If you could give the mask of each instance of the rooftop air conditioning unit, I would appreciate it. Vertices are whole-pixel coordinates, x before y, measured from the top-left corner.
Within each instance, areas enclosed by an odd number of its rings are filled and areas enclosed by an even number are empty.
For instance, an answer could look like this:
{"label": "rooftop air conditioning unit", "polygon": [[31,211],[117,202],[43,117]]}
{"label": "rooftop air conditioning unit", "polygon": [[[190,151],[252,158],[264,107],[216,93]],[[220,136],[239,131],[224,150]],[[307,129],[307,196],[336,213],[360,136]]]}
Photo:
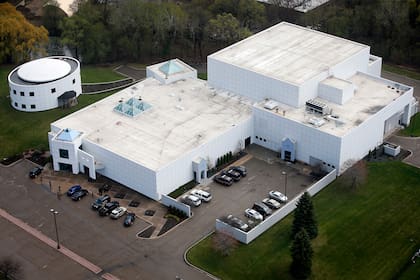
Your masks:
{"label": "rooftop air conditioning unit", "polygon": [[264,105],[264,109],[265,108],[269,110],[272,110],[278,107],[279,104],[277,102],[273,100],[271,100],[267,101]]}
{"label": "rooftop air conditioning unit", "polygon": [[306,102],[306,110],[310,112],[317,113],[323,115],[325,115],[329,113],[329,110],[327,105],[314,99],[311,99]]}

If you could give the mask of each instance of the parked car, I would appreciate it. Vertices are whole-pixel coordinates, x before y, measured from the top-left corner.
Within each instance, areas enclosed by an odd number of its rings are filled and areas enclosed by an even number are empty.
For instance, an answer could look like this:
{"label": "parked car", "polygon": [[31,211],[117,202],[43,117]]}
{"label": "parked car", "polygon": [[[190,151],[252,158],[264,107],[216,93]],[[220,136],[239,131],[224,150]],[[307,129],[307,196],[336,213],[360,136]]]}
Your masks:
{"label": "parked car", "polygon": [[83,189],[82,188],[80,185],[75,185],[71,187],[70,187],[67,192],[67,196],[71,196],[69,197],[73,196],[73,194]]}
{"label": "parked car", "polygon": [[237,172],[241,174],[242,177],[245,177],[247,174],[247,169],[243,166],[232,166],[231,168]]}
{"label": "parked car", "polygon": [[248,231],[249,229],[249,225],[244,222],[240,219],[231,215],[228,215],[227,218],[227,223],[234,227],[244,231]]}
{"label": "parked car", "polygon": [[105,195],[96,199],[91,205],[92,209],[96,210],[100,209],[103,205],[103,204],[111,201],[111,197],[109,195]]}
{"label": "parked car", "polygon": [[182,198],[183,202],[189,205],[191,205],[197,207],[201,205],[201,201],[200,198],[194,195],[187,195]]}
{"label": "parked car", "polygon": [[262,200],[263,203],[272,209],[277,209],[281,207],[281,204],[277,201],[273,199],[267,198],[266,198]]}
{"label": "parked car", "polygon": [[212,198],[212,195],[210,193],[203,190],[192,190],[191,193],[191,195],[193,195],[197,197],[201,200],[205,202],[210,202]]}
{"label": "parked car", "polygon": [[277,191],[270,191],[269,193],[269,197],[280,202],[287,202],[288,199],[287,196],[283,195],[281,192]]}
{"label": "parked car", "polygon": [[241,178],[241,174],[233,169],[231,168],[226,171],[222,171],[222,173],[220,173],[226,175],[230,177],[235,181],[239,181]]}
{"label": "parked car", "polygon": [[261,221],[263,220],[263,216],[257,211],[253,209],[247,208],[245,211],[245,216],[252,219]]}
{"label": "parked car", "polygon": [[269,207],[262,203],[258,202],[255,202],[252,208],[259,212],[259,213],[263,215],[263,217],[264,217],[268,216],[272,214],[272,210]]}
{"label": "parked car", "polygon": [[227,186],[231,186],[233,183],[233,179],[230,177],[226,175],[220,174],[214,176],[213,180],[218,183]]}
{"label": "parked car", "polygon": [[39,174],[40,175],[43,169],[42,167],[36,167],[32,169],[29,173],[29,177],[32,179],[36,178]]}
{"label": "parked car", "polygon": [[82,190],[76,192],[71,196],[72,200],[77,201],[81,200],[82,198],[88,194],[88,190],[84,189],[80,189]]}
{"label": "parked car", "polygon": [[125,214],[127,210],[127,208],[123,207],[118,207],[113,210],[112,211],[110,215],[111,218],[113,219],[117,219]]}
{"label": "parked car", "polygon": [[119,202],[117,201],[113,201],[106,203],[104,206],[99,209],[99,215],[101,216],[105,216],[110,214],[115,208],[119,207]]}
{"label": "parked car", "polygon": [[123,223],[125,227],[129,227],[130,226],[134,223],[135,219],[135,214],[133,213],[127,213],[127,215],[124,221],[124,223]]}

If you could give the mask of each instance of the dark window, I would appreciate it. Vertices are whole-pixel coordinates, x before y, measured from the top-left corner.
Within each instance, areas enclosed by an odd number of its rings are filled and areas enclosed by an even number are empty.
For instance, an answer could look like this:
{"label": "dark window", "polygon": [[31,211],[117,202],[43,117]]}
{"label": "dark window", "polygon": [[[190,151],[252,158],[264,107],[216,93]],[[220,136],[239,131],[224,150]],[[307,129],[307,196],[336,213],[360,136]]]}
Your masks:
{"label": "dark window", "polygon": [[34,92],[29,92],[29,96],[34,96]]}
{"label": "dark window", "polygon": [[16,102],[14,102],[15,107],[18,107],[18,103]]}
{"label": "dark window", "polygon": [[266,139],[263,139],[264,142],[266,142]]}
{"label": "dark window", "polygon": [[68,150],[63,149],[59,149],[59,154],[61,158],[65,158],[68,159],[69,157],[69,155]]}
{"label": "dark window", "polygon": [[73,82],[74,85],[75,83],[75,79],[74,78],[72,82]]}
{"label": "dark window", "polygon": [[258,139],[258,136],[255,136],[256,139]]}
{"label": "dark window", "polygon": [[51,90],[51,93],[55,93],[56,91],[55,87],[54,89],[53,87]]}
{"label": "dark window", "polygon": [[335,168],[334,164],[333,166],[332,164],[332,168]]}
{"label": "dark window", "polygon": [[16,94],[16,90],[13,90],[13,93]]}
{"label": "dark window", "polygon": [[22,96],[24,96],[24,92],[21,91],[20,94]]}
{"label": "dark window", "polygon": [[36,107],[33,103],[31,106],[31,109],[35,109]]}
{"label": "dark window", "polygon": [[262,137],[259,137],[259,140],[262,141]]}
{"label": "dark window", "polygon": [[25,104],[21,104],[21,107],[24,109],[26,109],[26,105]]}

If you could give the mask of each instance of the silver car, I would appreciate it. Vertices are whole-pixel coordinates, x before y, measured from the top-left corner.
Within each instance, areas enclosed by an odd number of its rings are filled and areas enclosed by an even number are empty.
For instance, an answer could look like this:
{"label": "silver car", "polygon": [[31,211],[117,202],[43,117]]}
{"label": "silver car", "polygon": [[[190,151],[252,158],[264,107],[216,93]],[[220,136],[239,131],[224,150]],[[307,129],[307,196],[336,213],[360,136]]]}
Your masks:
{"label": "silver car", "polygon": [[110,215],[111,218],[113,219],[117,219],[125,214],[127,210],[127,208],[123,207],[117,207],[116,209],[112,210],[111,214]]}
{"label": "silver car", "polygon": [[191,193],[191,195],[193,195],[199,198],[203,201],[206,202],[210,202],[212,198],[212,195],[210,193],[203,190],[192,190]]}
{"label": "silver car", "polygon": [[257,211],[253,209],[252,209],[249,208],[245,210],[245,215],[246,217],[261,221],[263,220],[263,216]]}
{"label": "silver car", "polygon": [[281,204],[277,201],[273,199],[267,198],[266,198],[262,200],[263,203],[272,209],[277,209],[281,207]]}
{"label": "silver car", "polygon": [[283,195],[281,192],[277,191],[270,191],[269,193],[269,197],[280,202],[287,202],[288,199],[287,196]]}

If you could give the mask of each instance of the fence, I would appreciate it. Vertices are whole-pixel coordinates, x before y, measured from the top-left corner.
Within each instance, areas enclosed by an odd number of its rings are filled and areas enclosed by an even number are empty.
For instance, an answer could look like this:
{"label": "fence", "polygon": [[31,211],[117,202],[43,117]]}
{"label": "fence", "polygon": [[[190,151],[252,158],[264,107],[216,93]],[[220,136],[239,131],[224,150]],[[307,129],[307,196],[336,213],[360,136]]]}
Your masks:
{"label": "fence", "polygon": [[[291,200],[285,205],[274,213],[248,232],[244,232],[238,229],[233,227],[218,219],[216,219],[216,230],[226,233],[230,235],[239,241],[243,243],[248,244],[267,230],[290,213],[296,208],[296,204],[304,192],[300,192],[296,197]],[[335,180],[336,176],[336,170],[334,169],[320,180],[305,190],[312,196],[320,191],[333,181]]]}
{"label": "fence", "polygon": [[191,208],[190,206],[176,200],[166,195],[162,195],[161,202],[164,205],[168,207],[172,206],[186,213],[187,217],[191,217],[192,213],[191,212]]}

